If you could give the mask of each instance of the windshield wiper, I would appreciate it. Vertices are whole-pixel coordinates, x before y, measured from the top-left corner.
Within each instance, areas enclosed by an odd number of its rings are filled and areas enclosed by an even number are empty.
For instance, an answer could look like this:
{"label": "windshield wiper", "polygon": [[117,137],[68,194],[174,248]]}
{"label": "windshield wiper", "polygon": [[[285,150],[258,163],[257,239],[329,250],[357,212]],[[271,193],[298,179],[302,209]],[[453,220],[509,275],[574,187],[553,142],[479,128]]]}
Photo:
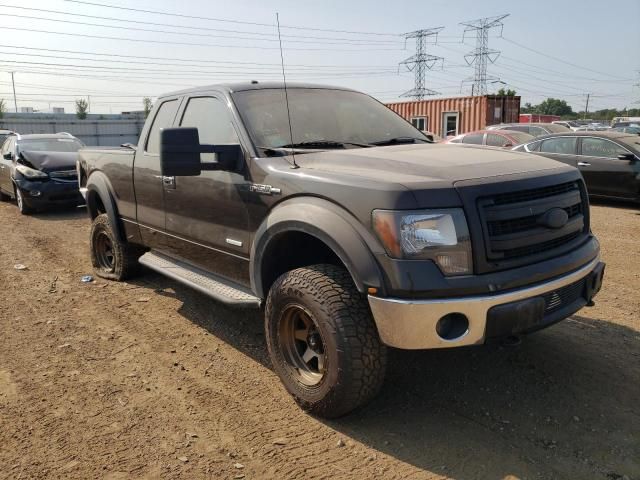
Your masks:
{"label": "windshield wiper", "polygon": [[329,140],[313,140],[311,141],[307,141],[283,145],[277,148],[343,148],[348,145],[366,148],[372,145],[367,144],[352,142],[345,142]]}
{"label": "windshield wiper", "polygon": [[427,143],[432,143],[428,139],[424,139],[412,137],[396,137],[394,138],[371,142],[371,145],[382,146],[388,145],[405,144],[411,144],[415,143],[419,141]]}

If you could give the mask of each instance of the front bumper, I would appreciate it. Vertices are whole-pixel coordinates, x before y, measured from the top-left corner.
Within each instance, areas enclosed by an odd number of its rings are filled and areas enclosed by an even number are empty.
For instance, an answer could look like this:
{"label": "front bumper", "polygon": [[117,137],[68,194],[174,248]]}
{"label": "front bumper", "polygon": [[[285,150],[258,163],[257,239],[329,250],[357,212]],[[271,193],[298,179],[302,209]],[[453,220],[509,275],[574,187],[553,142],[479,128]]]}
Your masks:
{"label": "front bumper", "polygon": [[[572,272],[547,281],[501,294],[437,299],[398,299],[369,296],[369,302],[381,340],[387,345],[404,349],[430,349],[482,344],[489,338],[529,332],[548,326],[571,315],[587,304],[601,288],[605,264],[596,259]],[[440,321],[447,315],[446,321],[452,320],[463,328],[449,330],[454,335],[441,335],[443,325]]]}
{"label": "front bumper", "polygon": [[23,200],[28,207],[34,209],[40,209],[62,205],[80,205],[84,203],[84,199],[80,193],[77,182],[62,182],[54,180],[40,181],[32,181],[21,179],[16,181],[16,185],[22,191]]}

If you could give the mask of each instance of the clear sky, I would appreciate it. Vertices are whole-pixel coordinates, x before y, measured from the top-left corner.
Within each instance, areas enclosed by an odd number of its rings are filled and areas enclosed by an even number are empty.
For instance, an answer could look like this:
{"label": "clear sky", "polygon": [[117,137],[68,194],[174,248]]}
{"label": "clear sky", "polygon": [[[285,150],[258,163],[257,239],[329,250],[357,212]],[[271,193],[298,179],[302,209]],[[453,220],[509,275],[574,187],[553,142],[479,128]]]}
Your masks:
{"label": "clear sky", "polygon": [[[405,42],[401,34],[421,28],[444,27],[436,45],[429,45],[427,52],[445,59],[427,73],[426,86],[448,97],[470,93],[470,84],[462,81],[473,75],[473,68],[466,65],[464,54],[475,49],[474,33],[468,33],[463,44],[463,21],[510,13],[504,21],[503,37],[499,29],[491,30],[489,48],[503,52],[494,64],[489,65],[488,73],[515,89],[525,102],[538,103],[546,97],[564,98],[577,110],[583,109],[587,93],[591,94],[589,110],[640,106],[640,77],[640,0],[507,2],[490,0],[353,1],[259,0],[214,1],[210,0],[22,0],[18,2],[0,0],[0,97],[13,109],[10,70],[15,72],[18,106],[31,106],[44,112],[57,105],[72,113],[74,98],[91,96],[91,113],[117,113],[123,110],[141,110],[143,96],[155,97],[161,93],[191,86],[233,81],[281,79],[275,12],[279,12],[288,80],[342,85],[362,90],[388,102],[413,87],[413,74],[397,64],[414,53],[414,41]],[[165,12],[173,15],[133,11],[126,8]],[[489,84],[490,92],[503,84]]]}

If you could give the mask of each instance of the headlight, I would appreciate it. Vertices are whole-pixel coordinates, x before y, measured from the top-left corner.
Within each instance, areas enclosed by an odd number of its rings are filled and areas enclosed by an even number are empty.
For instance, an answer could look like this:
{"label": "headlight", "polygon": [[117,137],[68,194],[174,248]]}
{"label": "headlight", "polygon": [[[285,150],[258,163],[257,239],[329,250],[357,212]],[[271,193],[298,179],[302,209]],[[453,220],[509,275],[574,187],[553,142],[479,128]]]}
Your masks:
{"label": "headlight", "polygon": [[403,259],[429,259],[434,261],[445,275],[462,275],[472,273],[472,261],[470,237],[463,209],[450,209],[407,211],[373,210],[373,227],[389,255],[394,258]]}
{"label": "headlight", "polygon": [[16,170],[25,177],[29,179],[48,178],[47,174],[41,171],[28,167],[25,165],[17,165]]}

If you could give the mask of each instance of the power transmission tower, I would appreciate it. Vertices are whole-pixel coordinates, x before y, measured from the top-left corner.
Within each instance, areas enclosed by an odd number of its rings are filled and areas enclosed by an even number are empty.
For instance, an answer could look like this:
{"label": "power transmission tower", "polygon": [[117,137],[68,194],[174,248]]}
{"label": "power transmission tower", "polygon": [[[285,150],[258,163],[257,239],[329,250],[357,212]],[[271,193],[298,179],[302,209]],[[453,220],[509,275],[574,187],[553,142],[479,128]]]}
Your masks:
{"label": "power transmission tower", "polygon": [[426,53],[427,38],[434,37],[437,43],[437,34],[445,27],[438,27],[436,28],[416,30],[405,34],[405,41],[411,39],[415,39],[416,47],[416,54],[400,62],[399,66],[404,65],[409,71],[413,71],[415,79],[414,88],[402,94],[401,97],[411,97],[421,101],[425,96],[436,95],[440,93],[425,87],[425,74],[427,70],[431,70],[437,63],[443,61],[443,57],[431,55]]}
{"label": "power transmission tower", "polygon": [[472,89],[472,96],[481,96],[487,94],[487,82],[499,80],[499,77],[487,76],[487,67],[488,63],[495,63],[500,54],[500,51],[489,49],[488,45],[489,33],[492,28],[500,27],[502,35],[503,22],[501,21],[510,14],[505,14],[499,16],[482,18],[475,20],[459,23],[465,27],[463,34],[463,43],[467,32],[475,31],[476,35],[476,48],[465,56],[466,63],[470,66],[474,65],[475,71],[474,77],[466,80],[463,82],[473,82]]}

